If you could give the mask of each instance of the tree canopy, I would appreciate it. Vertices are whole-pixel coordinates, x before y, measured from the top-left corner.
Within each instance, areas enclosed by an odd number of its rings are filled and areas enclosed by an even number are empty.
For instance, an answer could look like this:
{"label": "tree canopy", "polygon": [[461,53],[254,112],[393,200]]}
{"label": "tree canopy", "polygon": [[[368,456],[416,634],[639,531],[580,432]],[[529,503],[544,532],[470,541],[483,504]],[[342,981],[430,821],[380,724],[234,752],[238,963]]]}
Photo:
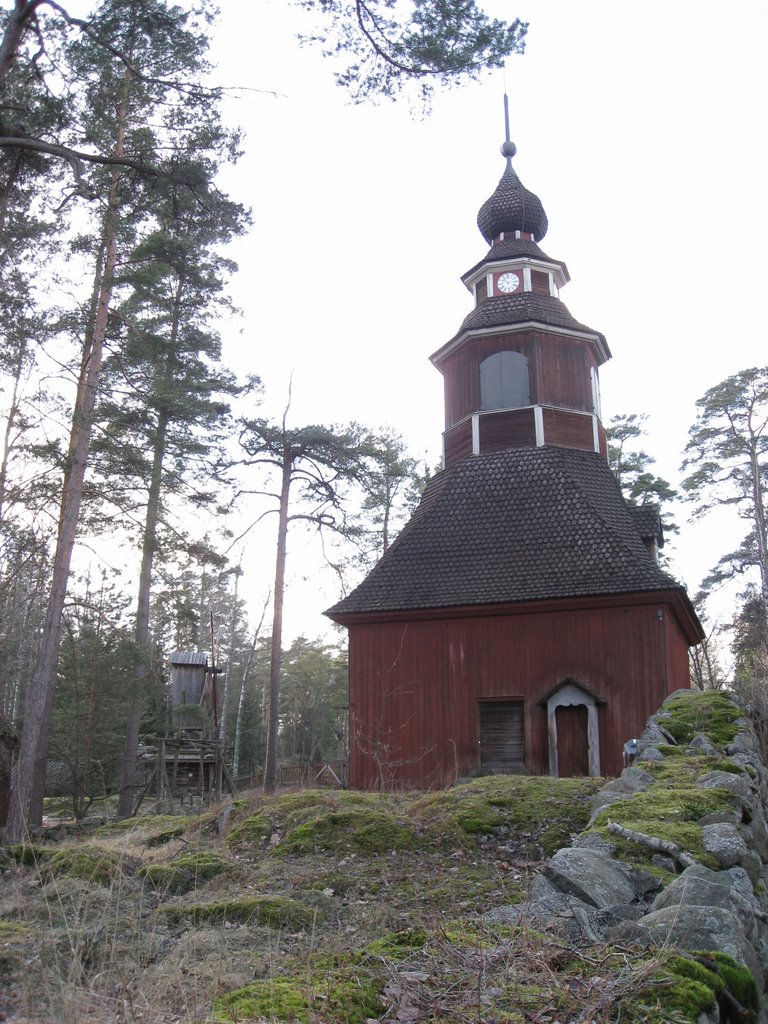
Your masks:
{"label": "tree canopy", "polygon": [[336,73],[336,81],[358,102],[378,97],[393,98],[409,85],[416,83],[422,98],[427,99],[436,87],[445,87],[476,78],[487,68],[499,68],[510,55],[523,52],[528,25],[519,19],[509,22],[488,18],[472,0],[408,0],[397,5],[390,0],[300,0],[301,7],[317,16],[318,24],[316,31],[303,37],[305,42],[321,44],[324,54],[340,60],[343,69]]}
{"label": "tree canopy", "polygon": [[765,492],[768,481],[768,367],[753,367],[733,375],[709,389],[697,402],[697,419],[690,429],[682,469],[686,474],[682,487],[693,506],[693,515],[701,518],[717,506],[732,506],[747,524],[747,532],[738,549],[723,556],[709,578],[712,583],[739,576],[756,569],[759,576],[763,603],[768,602],[768,543]]}

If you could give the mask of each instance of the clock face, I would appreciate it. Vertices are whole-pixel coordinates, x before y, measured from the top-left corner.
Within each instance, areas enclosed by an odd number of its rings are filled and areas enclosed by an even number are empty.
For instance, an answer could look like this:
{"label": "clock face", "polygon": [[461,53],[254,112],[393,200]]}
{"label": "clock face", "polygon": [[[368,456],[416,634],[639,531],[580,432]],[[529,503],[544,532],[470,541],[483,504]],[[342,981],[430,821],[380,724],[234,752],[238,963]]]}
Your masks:
{"label": "clock face", "polygon": [[510,272],[505,272],[500,275],[497,281],[498,290],[504,293],[510,293],[516,291],[520,284],[520,279],[517,274]]}

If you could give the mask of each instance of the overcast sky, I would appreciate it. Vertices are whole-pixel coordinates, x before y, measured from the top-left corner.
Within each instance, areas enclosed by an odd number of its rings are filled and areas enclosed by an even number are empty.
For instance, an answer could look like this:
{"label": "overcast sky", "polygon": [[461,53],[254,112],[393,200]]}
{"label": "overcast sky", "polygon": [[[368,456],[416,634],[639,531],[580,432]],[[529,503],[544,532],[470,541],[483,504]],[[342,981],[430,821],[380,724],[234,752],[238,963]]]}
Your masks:
{"label": "overcast sky", "polygon": [[[650,417],[646,449],[657,457],[657,471],[675,483],[696,400],[707,388],[740,369],[767,363],[763,317],[768,219],[765,125],[768,7],[763,0],[736,0],[727,10],[710,0],[650,0],[642,5],[603,0],[495,0],[485,5],[487,13],[530,21],[526,55],[510,59],[506,73],[517,174],[542,200],[551,226],[541,248],[567,263],[573,281],[560,294],[574,317],[606,335],[614,358],[601,370],[604,418],[620,412],[647,412]],[[295,32],[311,27],[304,13],[279,0],[223,6],[216,46],[220,82],[248,89],[229,101],[228,118],[245,129],[245,156],[225,181],[233,195],[253,208],[255,226],[234,254],[242,267],[232,290],[245,315],[241,323],[224,326],[226,357],[236,370],[258,373],[267,387],[267,411],[279,413],[293,372],[292,423],[356,421],[399,428],[415,453],[439,459],[442,421],[442,379],[427,358],[454,334],[472,303],[459,278],[488,251],[476,227],[476,213],[503,173],[503,74],[437,97],[428,119],[415,118],[407,103],[354,106],[333,83],[331,66],[316,50],[297,46]],[[682,509],[675,568],[692,590],[723,549],[725,524],[689,529]],[[316,586],[300,599],[301,547],[292,547],[295,616],[288,628],[314,637],[326,627],[319,612],[337,596]],[[260,553],[251,580],[255,601],[271,575],[268,554]]]}

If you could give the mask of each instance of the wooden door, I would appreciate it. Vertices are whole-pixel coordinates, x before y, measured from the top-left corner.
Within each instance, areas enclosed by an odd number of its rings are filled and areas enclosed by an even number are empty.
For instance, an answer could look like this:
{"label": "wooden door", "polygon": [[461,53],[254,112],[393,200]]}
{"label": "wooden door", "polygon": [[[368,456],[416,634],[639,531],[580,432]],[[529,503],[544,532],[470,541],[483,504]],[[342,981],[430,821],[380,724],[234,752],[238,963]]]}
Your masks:
{"label": "wooden door", "polygon": [[525,771],[524,718],[524,701],[481,701],[480,706],[480,773],[484,775],[497,774],[518,774]]}
{"label": "wooden door", "polygon": [[562,777],[589,776],[588,711],[586,705],[557,706],[556,713],[557,747],[558,757],[558,775]]}

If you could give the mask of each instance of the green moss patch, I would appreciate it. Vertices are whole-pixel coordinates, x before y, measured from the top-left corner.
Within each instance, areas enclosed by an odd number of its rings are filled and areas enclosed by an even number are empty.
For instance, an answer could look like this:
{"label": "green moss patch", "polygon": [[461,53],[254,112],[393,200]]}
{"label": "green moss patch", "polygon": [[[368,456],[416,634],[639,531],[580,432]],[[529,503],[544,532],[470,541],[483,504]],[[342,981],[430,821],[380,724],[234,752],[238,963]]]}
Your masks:
{"label": "green moss patch", "polygon": [[281,837],[293,829],[318,817],[352,808],[376,807],[378,802],[375,794],[344,791],[306,790],[288,794],[268,800],[257,812],[249,816],[232,829],[227,838],[228,845],[240,848],[247,846],[262,846],[274,836]]}
{"label": "green moss patch", "polygon": [[759,994],[756,982],[750,970],[725,953],[717,951],[703,951],[696,954],[715,967],[726,988],[747,1011],[750,1020],[754,1020],[759,1009]]}
{"label": "green moss patch", "polygon": [[[639,1005],[646,1011],[649,999],[656,1004],[654,1008],[662,1018],[668,1019],[671,1012],[695,1024],[700,1014],[713,1010],[717,1004],[721,1004],[727,992],[740,1003],[747,1015],[742,1018],[746,1023],[755,1020],[758,1004],[757,988],[751,972],[725,953],[704,951],[685,956],[672,955],[632,999],[632,1003]],[[637,1015],[630,1006],[628,1017],[633,1020]]]}
{"label": "green moss patch", "polygon": [[658,778],[673,781],[686,778],[694,779],[705,773],[715,771],[721,771],[733,774],[739,774],[743,771],[742,767],[729,758],[692,754],[690,748],[668,745],[660,745],[657,749],[664,754],[664,760],[643,762],[643,770],[649,771]]}
{"label": "green moss patch", "polygon": [[488,776],[451,789],[424,796],[411,806],[409,813],[421,823],[431,838],[448,837],[454,842],[457,835],[471,836],[501,831],[536,832],[546,837],[546,853],[550,854],[569,842],[571,834],[582,830],[589,820],[591,799],[602,783],[602,779],[582,778],[556,779],[546,777],[507,776]]}
{"label": "green moss patch", "polygon": [[204,904],[163,906],[161,912],[169,921],[178,922],[188,920],[193,924],[226,922],[258,925],[275,929],[286,929],[290,931],[299,931],[312,925],[317,913],[303,903],[286,897],[268,896],[258,896]]}
{"label": "green moss patch", "polygon": [[383,958],[389,961],[397,962],[405,959],[416,950],[423,948],[428,938],[427,932],[423,929],[417,928],[411,928],[392,932],[368,944],[362,951],[361,957],[371,956]]}
{"label": "green moss patch", "polygon": [[60,850],[50,856],[43,864],[44,873],[55,875],[67,875],[87,882],[91,882],[107,887],[111,886],[125,875],[133,872],[134,862],[113,851],[107,850],[95,846],[81,845],[77,847]]}
{"label": "green moss patch", "polygon": [[145,878],[152,887],[161,892],[184,893],[232,868],[230,862],[222,856],[213,852],[202,851],[180,857],[171,863],[147,864],[138,871],[139,876]]}
{"label": "green moss patch", "polygon": [[442,929],[442,934],[447,941],[458,947],[467,947],[480,950],[496,948],[502,943],[515,937],[520,932],[516,926],[494,923],[479,922],[457,919],[445,924]]}
{"label": "green moss patch", "polygon": [[698,734],[703,733],[709,736],[715,745],[723,747],[732,741],[739,729],[736,722],[742,718],[742,712],[732,703],[727,694],[717,691],[689,691],[666,700],[659,715],[659,723],[681,744],[688,743]]}
{"label": "green moss patch", "polygon": [[23,866],[36,866],[52,856],[52,851],[47,848],[29,844],[18,843],[0,848],[0,861],[7,863],[12,863]]}
{"label": "green moss patch", "polygon": [[264,1020],[305,1024],[321,1020],[326,1024],[363,1024],[371,1018],[378,1018],[380,1011],[378,995],[380,981],[377,977],[343,968],[323,975],[304,978],[278,978],[256,982],[215,999],[212,1009],[212,1020],[219,1022],[228,1022]]}
{"label": "green moss patch", "polygon": [[290,830],[283,840],[275,846],[275,852],[282,855],[311,853],[319,850],[373,854],[382,853],[392,850],[414,849],[420,840],[411,825],[399,821],[393,814],[363,807],[327,812]]}

